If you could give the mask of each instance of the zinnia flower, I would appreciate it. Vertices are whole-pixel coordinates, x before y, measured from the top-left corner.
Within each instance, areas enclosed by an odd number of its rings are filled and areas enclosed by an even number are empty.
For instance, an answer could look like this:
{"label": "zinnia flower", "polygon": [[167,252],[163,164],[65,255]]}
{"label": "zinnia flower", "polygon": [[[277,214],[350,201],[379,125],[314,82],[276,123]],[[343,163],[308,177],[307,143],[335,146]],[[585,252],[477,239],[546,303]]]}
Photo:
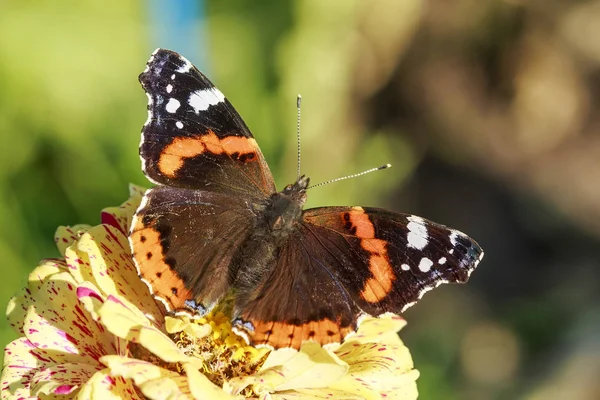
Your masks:
{"label": "zinnia flower", "polygon": [[282,349],[275,351],[250,346],[232,331],[229,317],[218,311],[196,321],[183,317],[166,315],[161,304],[154,300],[145,284],[138,278],[127,241],[127,234],[133,213],[141,201],[144,189],[131,187],[129,200],[119,207],[105,209],[102,213],[102,223],[97,226],[80,225],[58,228],[55,239],[62,258],[43,260],[29,276],[28,285],[9,301],[6,317],[21,337],[7,345],[0,385],[2,399],[58,398],[105,399],[115,398],[134,399],[226,399],[241,398],[286,399],[338,398],[349,399],[413,399],[417,397],[416,380],[419,373],[414,369],[410,354],[397,335],[406,322],[394,315],[364,320],[357,332],[341,345],[324,348],[315,343],[305,343],[300,350]]}

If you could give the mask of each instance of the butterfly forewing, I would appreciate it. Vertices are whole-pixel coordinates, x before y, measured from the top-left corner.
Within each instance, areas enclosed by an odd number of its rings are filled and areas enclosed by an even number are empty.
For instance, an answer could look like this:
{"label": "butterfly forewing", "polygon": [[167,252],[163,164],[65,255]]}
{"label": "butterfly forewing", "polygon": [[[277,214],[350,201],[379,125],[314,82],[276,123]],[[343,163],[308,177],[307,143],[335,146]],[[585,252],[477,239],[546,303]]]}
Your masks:
{"label": "butterfly forewing", "polygon": [[275,191],[272,175],[257,144],[246,125],[230,103],[216,87],[186,59],[178,54],[167,50],[159,49],[152,56],[139,79],[149,98],[148,119],[143,129],[140,150],[144,172],[153,182],[176,187],[203,188],[210,186],[210,191],[237,192],[247,195],[268,196]]}

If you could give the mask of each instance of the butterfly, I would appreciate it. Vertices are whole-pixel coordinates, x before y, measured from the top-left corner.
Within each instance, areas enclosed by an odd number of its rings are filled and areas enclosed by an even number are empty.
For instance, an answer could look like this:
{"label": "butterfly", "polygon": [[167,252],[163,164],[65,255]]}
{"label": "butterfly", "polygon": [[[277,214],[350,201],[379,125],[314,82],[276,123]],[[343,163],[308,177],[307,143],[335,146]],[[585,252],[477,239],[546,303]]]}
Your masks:
{"label": "butterfly", "polygon": [[416,216],[377,208],[344,206],[303,209],[310,178],[302,176],[278,193],[273,177],[256,141],[239,114],[219,90],[183,56],[169,50],[159,49],[153,53],[139,79],[148,97],[148,119],[142,130],[140,153],[144,173],[156,186],[148,190],[134,216],[129,238],[134,260],[140,276],[170,313],[200,316],[207,314],[227,296],[233,297],[232,322],[233,330],[253,345],[275,348],[298,348],[307,340],[323,345],[339,343],[355,331],[364,317],[401,313],[420,299],[424,293],[441,284],[466,282],[483,257],[483,251],[476,242],[461,232]]}

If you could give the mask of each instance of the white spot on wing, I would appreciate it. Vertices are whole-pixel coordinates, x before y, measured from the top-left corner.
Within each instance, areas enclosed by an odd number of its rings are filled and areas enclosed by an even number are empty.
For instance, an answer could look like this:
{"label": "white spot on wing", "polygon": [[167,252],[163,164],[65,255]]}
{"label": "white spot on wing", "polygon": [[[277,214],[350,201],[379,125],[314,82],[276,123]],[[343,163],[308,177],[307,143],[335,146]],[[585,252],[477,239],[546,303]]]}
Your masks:
{"label": "white spot on wing", "polygon": [[173,89],[173,86],[170,84],[169,83],[166,87],[166,89],[167,93],[171,93]]}
{"label": "white spot on wing", "polygon": [[174,98],[170,98],[165,107],[166,111],[170,113],[174,113],[178,110],[180,106],[180,102],[176,99]]}
{"label": "white spot on wing", "polygon": [[427,228],[423,219],[419,217],[415,216],[411,216],[407,218],[409,222],[406,227],[409,229],[407,236],[408,247],[414,248],[420,250],[422,250],[428,243],[428,235]]}
{"label": "white spot on wing", "polygon": [[423,257],[420,262],[418,268],[423,272],[428,272],[431,268],[433,264],[433,263],[429,258],[425,257]]}
{"label": "white spot on wing", "polygon": [[170,80],[174,80],[176,76],[175,74],[172,74],[170,78],[172,79]]}
{"label": "white spot on wing", "polygon": [[441,257],[438,261],[439,264],[442,265],[446,263],[447,259],[445,257]]}
{"label": "white spot on wing", "polygon": [[183,57],[179,58],[185,63],[175,71],[177,72],[184,73],[187,73],[192,67],[192,63],[191,65],[190,61]]}
{"label": "white spot on wing", "polygon": [[460,233],[459,232],[455,230],[451,230],[451,232],[449,236],[449,239],[452,245],[455,246],[457,245],[457,239]]}
{"label": "white spot on wing", "polygon": [[207,110],[211,106],[213,106],[219,103],[224,101],[225,97],[218,89],[214,88],[208,88],[210,89],[200,90],[196,91],[191,94],[188,100],[188,104],[194,109],[196,113]]}
{"label": "white spot on wing", "polygon": [[408,264],[402,264],[401,267],[402,270],[406,271],[410,270],[410,268]]}
{"label": "white spot on wing", "polygon": [[182,129],[184,125],[183,124],[181,121],[176,121],[176,126],[178,129]]}

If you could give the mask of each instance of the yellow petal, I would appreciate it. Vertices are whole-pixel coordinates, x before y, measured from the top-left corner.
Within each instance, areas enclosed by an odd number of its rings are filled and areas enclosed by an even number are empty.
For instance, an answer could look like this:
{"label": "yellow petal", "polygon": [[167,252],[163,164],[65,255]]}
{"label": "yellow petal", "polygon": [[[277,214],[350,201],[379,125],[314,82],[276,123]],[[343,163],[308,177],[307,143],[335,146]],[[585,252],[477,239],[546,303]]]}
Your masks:
{"label": "yellow petal", "polygon": [[31,379],[37,370],[38,360],[30,351],[34,346],[25,338],[21,337],[8,344],[5,349],[4,358],[4,364],[0,380],[1,394],[1,399],[14,399],[30,397],[30,385]]}
{"label": "yellow petal", "polygon": [[148,398],[152,400],[194,400],[189,388],[187,378],[179,376],[174,378],[160,378],[148,381],[140,385],[140,388],[143,394]]}
{"label": "yellow petal", "polygon": [[96,285],[94,277],[92,273],[92,267],[88,255],[84,252],[78,250],[76,244],[68,247],[65,251],[65,259],[69,268],[69,272],[77,283],[90,282]]}
{"label": "yellow petal", "polygon": [[[62,272],[54,275],[44,283],[42,287],[35,296],[35,301],[28,311],[24,326],[25,336],[37,347],[56,350],[58,352],[74,355],[73,362],[85,362],[86,358],[95,361],[99,355],[114,354],[116,350],[114,337],[95,321],[79,302],[75,293],[76,285],[70,274]],[[82,358],[77,359],[76,354]]]}
{"label": "yellow petal", "polygon": [[34,375],[31,382],[31,394],[42,397],[45,395],[67,395],[76,391],[86,382],[102,367],[98,364],[94,365],[76,363],[54,365],[46,368],[39,369]]}
{"label": "yellow petal", "polygon": [[54,239],[60,253],[64,258],[66,249],[78,240],[81,234],[91,227],[88,225],[81,224],[70,227],[71,226],[59,226],[56,231]]}
{"label": "yellow petal", "polygon": [[[282,382],[277,382],[273,384],[275,390],[280,391],[299,388],[314,388],[325,387],[345,376],[348,370],[349,366],[332,353],[315,343],[309,342],[303,344],[300,350],[289,357],[290,350],[283,349],[272,352],[257,375],[263,377],[263,374],[273,368],[286,379]],[[264,375],[266,385],[271,385],[268,380],[272,375]]]}
{"label": "yellow petal", "polygon": [[130,185],[129,191],[130,193],[130,198],[118,207],[110,207],[102,210],[102,224],[109,225],[119,229],[123,234],[127,234],[131,224],[132,216],[139,205],[146,189],[135,185]]}
{"label": "yellow petal", "polygon": [[378,343],[355,343],[345,346],[343,352],[338,352],[339,357],[350,365],[350,369],[348,375],[331,384],[331,388],[343,390],[365,398],[379,398],[381,392],[392,392],[406,390],[407,386],[416,388],[415,382],[418,377],[418,372],[413,369],[413,364],[408,350],[405,346],[389,345]]}
{"label": "yellow petal", "polygon": [[184,354],[169,337],[153,326],[150,326],[148,321],[141,318],[129,309],[121,302],[113,296],[109,296],[102,307],[100,308],[99,313],[103,323],[110,332],[119,337],[135,343],[139,343],[151,352],[167,362],[191,362],[199,367],[203,364],[200,360],[189,357]]}
{"label": "yellow petal", "polygon": [[127,380],[121,377],[114,377],[110,376],[110,370],[106,368],[95,373],[83,386],[77,395],[77,399],[82,400],[143,400],[136,390],[131,380]]}
{"label": "yellow petal", "polygon": [[76,292],[78,298],[81,303],[86,310],[92,317],[95,321],[99,321],[100,319],[99,311],[104,303],[103,297],[99,290],[96,286],[89,282],[84,282],[78,286]]}
{"label": "yellow petal", "polygon": [[94,280],[99,288],[106,296],[111,295],[126,299],[129,303],[133,304],[136,310],[143,310],[149,319],[160,325],[164,319],[164,312],[151,295],[147,286],[139,278],[131,256],[129,245],[126,236],[118,230],[108,225],[101,225],[91,228],[77,243],[77,249],[81,252],[86,253],[91,263]]}
{"label": "yellow petal", "polygon": [[[371,398],[360,397],[342,390],[327,388],[320,388],[318,389],[297,389],[292,391],[280,392],[270,395],[270,398],[274,400],[294,400],[320,399],[351,400],[371,400]],[[376,399],[381,399],[381,396],[377,396]]]}
{"label": "yellow petal", "polygon": [[180,376],[176,372],[165,369],[146,361],[125,357],[112,355],[101,357],[100,361],[110,369],[112,376],[120,376],[126,379],[132,379],[138,386],[145,382],[155,379],[162,378],[174,378]]}
{"label": "yellow petal", "polygon": [[340,351],[346,345],[353,342],[366,343],[373,342],[395,344],[402,344],[397,333],[401,329],[406,325],[406,321],[402,317],[392,314],[385,314],[382,316],[377,318],[369,317],[362,321],[356,333],[346,338],[344,344],[337,349],[336,352]]}
{"label": "yellow petal", "polygon": [[203,338],[209,335],[212,330],[212,326],[209,324],[198,324],[193,322],[187,317],[177,317],[165,316],[165,327],[166,331],[170,334],[178,333],[183,331],[188,335],[194,338],[199,339]]}
{"label": "yellow petal", "polygon": [[197,368],[190,364],[185,364],[184,369],[186,373],[189,386],[190,392],[195,399],[228,400],[238,398],[231,395],[211,382],[207,377],[199,372]]}
{"label": "yellow petal", "polygon": [[53,259],[48,259],[42,261],[29,275],[28,288],[23,288],[13,297],[9,301],[6,311],[7,318],[9,323],[18,334],[24,335],[23,324],[28,310],[34,301],[34,296],[40,289],[45,281],[51,276],[57,273],[67,271],[68,267],[64,261]]}

